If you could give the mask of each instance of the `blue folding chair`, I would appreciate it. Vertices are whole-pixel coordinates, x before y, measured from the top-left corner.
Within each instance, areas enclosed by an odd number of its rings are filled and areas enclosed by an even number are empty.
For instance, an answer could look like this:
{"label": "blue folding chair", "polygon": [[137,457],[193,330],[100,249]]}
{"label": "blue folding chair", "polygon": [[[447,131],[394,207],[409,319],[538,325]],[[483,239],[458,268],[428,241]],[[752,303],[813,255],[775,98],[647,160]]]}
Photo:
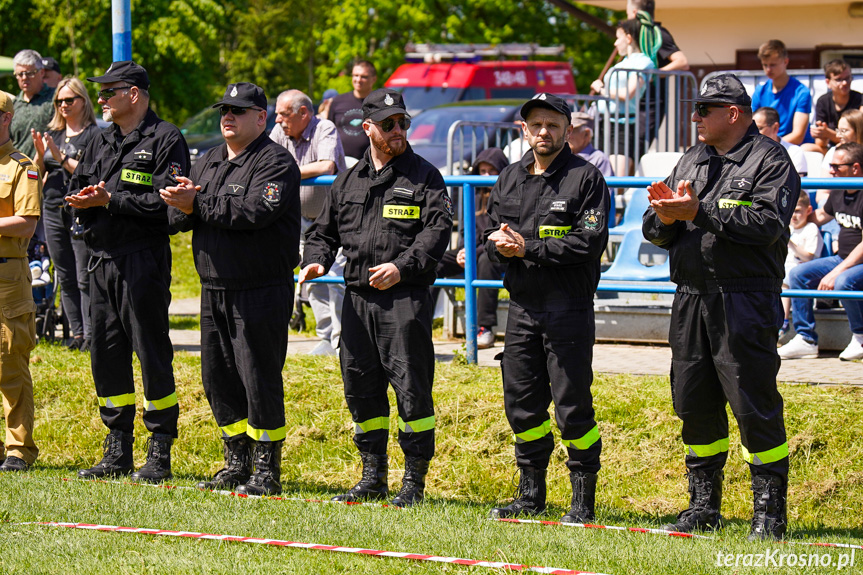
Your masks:
{"label": "blue folding chair", "polygon": [[640,225],[638,229],[632,229],[625,234],[618,250],[616,257],[609,268],[601,274],[601,279],[608,281],[670,281],[670,266],[668,257],[662,264],[650,266],[642,264],[639,257],[640,249],[643,243],[649,243],[644,240]]}

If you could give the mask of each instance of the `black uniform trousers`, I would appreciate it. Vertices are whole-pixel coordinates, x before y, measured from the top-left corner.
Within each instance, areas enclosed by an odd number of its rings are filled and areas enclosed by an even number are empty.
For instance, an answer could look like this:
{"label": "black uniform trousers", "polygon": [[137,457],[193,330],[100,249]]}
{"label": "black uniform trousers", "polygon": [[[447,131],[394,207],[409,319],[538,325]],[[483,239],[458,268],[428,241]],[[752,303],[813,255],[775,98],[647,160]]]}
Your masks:
{"label": "black uniform trousers", "polygon": [[432,340],[433,303],[427,287],[392,289],[384,291],[348,287],[342,310],[342,337],[340,355],[346,402],[355,424],[354,442],[360,452],[381,455],[386,454],[390,408],[387,393],[388,383],[394,388],[399,416],[399,443],[405,455],[430,460],[434,454],[435,445],[432,388],[434,373],[434,350]]}
{"label": "black uniform trousers", "polygon": [[[498,289],[483,288],[478,290],[477,299],[477,326],[490,328],[497,325]],[[500,280],[503,276],[508,265],[491,261],[485,253],[480,253],[477,258],[477,279],[490,280]],[[458,250],[447,250],[437,265],[436,274],[438,278],[464,277],[464,269],[458,264],[457,259]],[[437,302],[437,296],[440,288],[432,288],[433,301]]]}
{"label": "black uniform trousers", "polygon": [[133,350],[140,360],[145,402],[143,420],[149,432],[177,436],[177,421],[179,413],[172,367],[173,349],[169,336],[168,309],[171,297],[170,290],[171,251],[167,243],[113,258],[91,256],[90,291],[91,337],[91,364],[102,420],[109,429],[132,433],[135,414],[135,394],[132,364]]}
{"label": "black uniform trousers", "polygon": [[669,340],[672,350],[671,386],[674,410],[683,423],[682,439],[686,447],[686,467],[712,473],[724,467],[728,454],[728,421],[725,405],[729,403],[739,427],[745,457],[754,475],[775,475],[788,478],[788,453],[783,413],[783,400],[777,389],[776,378],[780,363],[777,351],[778,330],[782,323],[783,315],[779,294],[767,292],[737,292],[700,295],[677,292],[673,304]]}
{"label": "black uniform trousers", "polygon": [[291,284],[243,290],[229,290],[202,288],[201,301],[201,341],[203,386],[215,418],[225,438],[246,434],[258,441],[279,441],[285,438],[285,412],[282,373],[286,357],[288,341],[288,326],[292,309],[294,288]]}
{"label": "black uniform trousers", "polygon": [[592,307],[562,311],[529,311],[511,301],[506,329],[505,346],[501,365],[506,416],[516,437],[515,453],[518,466],[546,469],[554,446],[548,411],[551,400],[555,405],[555,418],[569,457],[567,464],[570,471],[599,472],[602,445],[594,415],[591,390],[592,378],[592,354],[595,337],[594,311]]}

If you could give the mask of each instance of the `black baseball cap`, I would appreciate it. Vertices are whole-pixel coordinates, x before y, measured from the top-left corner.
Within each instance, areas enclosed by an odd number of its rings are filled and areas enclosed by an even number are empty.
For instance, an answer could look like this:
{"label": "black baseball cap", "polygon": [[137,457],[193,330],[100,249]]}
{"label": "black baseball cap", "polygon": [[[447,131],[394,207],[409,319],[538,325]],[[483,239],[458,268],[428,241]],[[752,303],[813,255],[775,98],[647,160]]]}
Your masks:
{"label": "black baseball cap", "polygon": [[46,70],[50,70],[54,71],[58,73],[62,73],[59,64],[57,60],[51,57],[46,57],[42,59],[43,69]]}
{"label": "black baseball cap", "polygon": [[399,92],[390,89],[382,88],[372,92],[364,99],[362,107],[363,115],[363,120],[380,121],[396,114],[403,114],[409,117],[402,96]]}
{"label": "black baseball cap", "polygon": [[267,100],[264,90],[260,87],[252,83],[244,82],[229,84],[222,99],[211,107],[215,108],[224,105],[246,108],[256,107],[265,110],[267,109]]}
{"label": "black baseball cap", "polygon": [[88,78],[89,81],[102,84],[117,82],[125,82],[131,85],[145,90],[149,89],[150,84],[147,72],[144,68],[137,64],[133,60],[113,62],[102,76],[92,77]]}
{"label": "black baseball cap", "polygon": [[735,105],[742,106],[751,106],[752,101],[744,86],[736,75],[729,73],[724,73],[712,77],[705,82],[701,88],[699,94],[696,98],[681,99],[682,102],[710,103]]}
{"label": "black baseball cap", "polygon": [[566,117],[568,126],[571,122],[571,111],[566,101],[559,97],[548,93],[541,93],[536,95],[522,106],[520,113],[522,118],[526,120],[531,110],[537,107],[547,108],[562,114]]}

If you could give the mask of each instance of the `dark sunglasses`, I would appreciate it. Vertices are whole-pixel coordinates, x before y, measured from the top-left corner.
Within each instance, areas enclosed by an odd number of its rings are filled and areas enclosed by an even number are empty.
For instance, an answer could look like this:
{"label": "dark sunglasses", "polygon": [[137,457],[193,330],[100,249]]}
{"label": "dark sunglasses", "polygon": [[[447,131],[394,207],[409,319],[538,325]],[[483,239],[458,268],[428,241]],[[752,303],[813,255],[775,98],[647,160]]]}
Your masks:
{"label": "dark sunglasses", "polygon": [[852,166],[854,165],[853,161],[852,163],[832,163],[828,164],[831,170],[838,171],[841,166]]}
{"label": "dark sunglasses", "polygon": [[261,111],[261,109],[253,107],[249,108],[240,107],[224,105],[219,108],[220,114],[222,116],[226,116],[229,112],[235,116],[240,116],[245,114],[249,110]]}
{"label": "dark sunglasses", "polygon": [[79,96],[72,96],[74,97],[66,98],[58,98],[56,101],[56,105],[59,106],[63,104],[70,105],[72,105],[77,99],[82,98]]}
{"label": "dark sunglasses", "polygon": [[695,112],[702,118],[707,116],[712,108],[722,107],[727,108],[731,107],[730,105],[697,103],[693,105]]}
{"label": "dark sunglasses", "polygon": [[390,117],[380,122],[371,122],[380,127],[381,131],[385,133],[391,132],[395,127],[396,123],[398,123],[399,127],[404,131],[408,130],[411,125],[411,119],[407,117],[403,117],[397,121]]}
{"label": "dark sunglasses", "polygon": [[115,96],[117,91],[122,90],[127,90],[132,88],[134,86],[119,86],[121,87],[116,87],[104,89],[98,92],[98,99],[108,100]]}

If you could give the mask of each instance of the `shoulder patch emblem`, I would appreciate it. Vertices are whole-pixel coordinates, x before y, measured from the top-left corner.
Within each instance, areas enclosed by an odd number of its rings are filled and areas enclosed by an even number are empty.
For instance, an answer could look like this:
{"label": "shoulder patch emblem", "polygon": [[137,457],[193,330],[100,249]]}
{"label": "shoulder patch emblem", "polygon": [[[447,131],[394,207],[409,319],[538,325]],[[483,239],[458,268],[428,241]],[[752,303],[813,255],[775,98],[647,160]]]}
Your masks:
{"label": "shoulder patch emblem", "polygon": [[603,224],[602,219],[602,212],[594,209],[590,209],[584,213],[584,215],[582,219],[584,228],[591,231],[601,229]]}
{"label": "shoulder patch emblem", "polygon": [[180,164],[176,162],[172,162],[169,166],[168,171],[168,177],[176,183],[176,178],[182,176],[182,170]]}
{"label": "shoulder patch emblem", "polygon": [[27,175],[28,179],[31,179],[38,180],[39,175],[37,170],[33,169],[27,169]]}
{"label": "shoulder patch emblem", "polygon": [[281,187],[279,183],[271,182],[267,182],[264,189],[263,196],[266,201],[270,203],[278,203],[281,198]]}
{"label": "shoulder patch emblem", "polygon": [[448,193],[444,192],[443,197],[444,205],[446,210],[451,217],[454,215],[454,210],[453,203]]}
{"label": "shoulder patch emblem", "polygon": [[787,186],[783,186],[780,192],[781,198],[780,196],[780,201],[782,208],[787,208],[788,204],[789,194],[790,196],[790,190]]}

